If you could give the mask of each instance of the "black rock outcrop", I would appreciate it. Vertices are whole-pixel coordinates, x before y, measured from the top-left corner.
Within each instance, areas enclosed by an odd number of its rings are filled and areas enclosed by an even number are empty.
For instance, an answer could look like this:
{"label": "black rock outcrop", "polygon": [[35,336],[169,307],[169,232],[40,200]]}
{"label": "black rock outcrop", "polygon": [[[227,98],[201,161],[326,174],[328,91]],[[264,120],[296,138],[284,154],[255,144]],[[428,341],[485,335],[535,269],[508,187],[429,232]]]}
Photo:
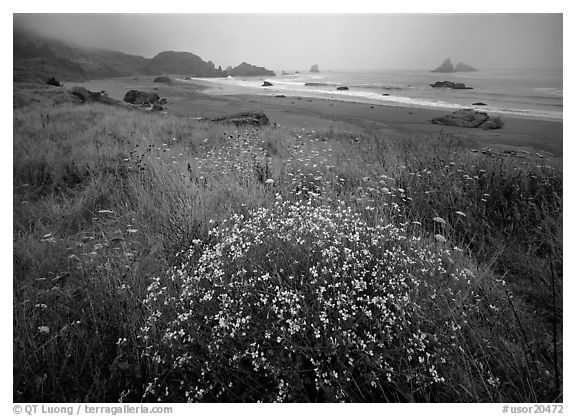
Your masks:
{"label": "black rock outcrop", "polygon": [[94,92],[90,91],[83,87],[76,86],[72,88],[69,92],[70,95],[80,103],[92,103],[97,102],[105,104],[116,105],[120,105],[120,102],[109,97],[107,95],[104,91],[98,92]]}
{"label": "black rock outcrop", "polygon": [[156,77],[153,81],[153,82],[160,83],[171,84],[172,82],[173,81],[169,78],[164,76],[159,76],[161,77]]}
{"label": "black rock outcrop", "polygon": [[461,109],[450,114],[432,119],[431,123],[439,125],[471,128],[494,129],[501,128],[504,124],[500,117],[490,117],[486,112],[479,112],[473,109]]}
{"label": "black rock outcrop", "polygon": [[62,86],[62,82],[61,84],[56,78],[52,76],[46,82],[46,84],[59,87]]}
{"label": "black rock outcrop", "polygon": [[125,94],[124,101],[131,104],[148,105],[161,102],[157,93],[134,90],[130,90]]}
{"label": "black rock outcrop", "polygon": [[208,121],[216,122],[221,123],[228,123],[238,125],[236,126],[243,125],[261,126],[268,125],[270,122],[267,116],[262,112],[243,112],[216,118],[208,119]]}
{"label": "black rock outcrop", "polygon": [[264,81],[264,84],[263,82],[262,87],[266,87],[273,86],[273,84],[268,81]]}
{"label": "black rock outcrop", "polygon": [[341,91],[346,91],[350,89],[346,86],[340,86],[336,88],[338,89],[336,90]]}
{"label": "black rock outcrop", "polygon": [[463,83],[457,83],[450,81],[438,81],[433,84],[429,84],[434,88],[441,88],[462,89],[473,89],[472,87],[468,87]]}

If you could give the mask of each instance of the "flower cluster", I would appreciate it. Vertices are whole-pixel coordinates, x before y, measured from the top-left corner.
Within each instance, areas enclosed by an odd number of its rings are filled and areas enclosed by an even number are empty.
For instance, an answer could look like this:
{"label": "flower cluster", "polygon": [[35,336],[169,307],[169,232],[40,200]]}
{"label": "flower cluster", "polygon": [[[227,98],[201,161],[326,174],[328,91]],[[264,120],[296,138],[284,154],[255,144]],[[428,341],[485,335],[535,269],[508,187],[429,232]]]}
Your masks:
{"label": "flower cluster", "polygon": [[452,266],[449,253],[427,245],[394,225],[369,226],[351,208],[316,205],[311,202],[285,202],[279,195],[272,209],[260,208],[247,217],[237,215],[211,231],[211,244],[197,243],[181,255],[182,263],[170,271],[167,277],[157,277],[149,287],[146,304],[149,314],[143,333],[150,359],[171,374],[179,374],[177,383],[167,378],[153,390],[165,392],[167,399],[197,401],[395,401],[407,399],[398,395],[400,385],[423,389],[444,381],[442,370],[460,327],[459,312],[453,312],[439,332],[437,322],[431,322],[438,290],[450,285],[466,289],[466,274]]}

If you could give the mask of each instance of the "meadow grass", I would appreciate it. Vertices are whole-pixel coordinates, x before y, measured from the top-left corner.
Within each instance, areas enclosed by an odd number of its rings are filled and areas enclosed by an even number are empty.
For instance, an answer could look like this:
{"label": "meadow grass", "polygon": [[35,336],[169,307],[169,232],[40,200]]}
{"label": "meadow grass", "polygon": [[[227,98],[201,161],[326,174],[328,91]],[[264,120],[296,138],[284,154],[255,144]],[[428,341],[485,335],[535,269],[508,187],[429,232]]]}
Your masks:
{"label": "meadow grass", "polygon": [[31,402],[204,401],[465,401],[548,402],[562,399],[562,166],[556,159],[518,153],[518,157],[476,152],[449,135],[409,140],[341,130],[291,130],[280,127],[244,128],[92,104],[75,105],[62,90],[15,90],[13,196],[14,228],[14,400]]}

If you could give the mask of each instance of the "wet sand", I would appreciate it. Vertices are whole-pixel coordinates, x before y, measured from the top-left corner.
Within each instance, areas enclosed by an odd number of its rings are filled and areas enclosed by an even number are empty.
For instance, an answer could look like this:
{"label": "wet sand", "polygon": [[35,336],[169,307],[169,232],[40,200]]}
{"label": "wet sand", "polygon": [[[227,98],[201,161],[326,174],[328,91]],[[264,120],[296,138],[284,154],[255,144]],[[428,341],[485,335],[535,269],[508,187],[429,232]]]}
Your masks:
{"label": "wet sand", "polygon": [[105,90],[113,98],[121,100],[129,89],[137,89],[157,92],[159,96],[168,100],[167,111],[172,114],[190,117],[213,117],[244,111],[263,111],[273,123],[292,128],[320,129],[325,128],[342,129],[366,133],[399,137],[415,137],[425,139],[442,135],[456,138],[474,148],[489,147],[503,149],[520,149],[529,151],[543,152],[562,157],[563,152],[563,121],[529,119],[506,116],[502,117],[505,124],[503,128],[496,130],[485,130],[433,125],[430,119],[447,114],[451,110],[417,108],[386,105],[375,105],[342,101],[291,96],[281,98],[273,95],[251,95],[239,94],[227,95],[225,90],[216,95],[207,94],[203,91],[214,85],[202,81],[186,82],[174,82],[170,85],[152,83],[152,77],[139,77],[90,81],[79,84],[93,91]]}

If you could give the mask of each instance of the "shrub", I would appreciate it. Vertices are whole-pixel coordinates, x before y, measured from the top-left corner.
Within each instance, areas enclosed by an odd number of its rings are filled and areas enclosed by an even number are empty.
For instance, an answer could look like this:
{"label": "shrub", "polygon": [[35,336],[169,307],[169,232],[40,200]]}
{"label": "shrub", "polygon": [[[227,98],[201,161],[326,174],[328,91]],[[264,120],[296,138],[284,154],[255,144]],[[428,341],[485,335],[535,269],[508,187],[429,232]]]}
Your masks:
{"label": "shrub", "polygon": [[[369,226],[349,208],[317,206],[313,203],[287,203],[278,198],[272,209],[261,208],[246,218],[238,215],[211,231],[211,243],[195,245],[181,254],[182,262],[164,277],[157,277],[150,286],[146,302],[149,313],[142,335],[147,344],[146,353],[161,376],[148,387],[147,395],[173,401],[401,401],[423,399],[435,385],[445,381],[442,373],[462,322],[470,309],[478,307],[476,301],[457,308],[457,299],[467,299],[472,290],[465,273],[454,267],[448,251],[432,248],[393,225]],[[450,313],[438,314],[441,309]]]}

